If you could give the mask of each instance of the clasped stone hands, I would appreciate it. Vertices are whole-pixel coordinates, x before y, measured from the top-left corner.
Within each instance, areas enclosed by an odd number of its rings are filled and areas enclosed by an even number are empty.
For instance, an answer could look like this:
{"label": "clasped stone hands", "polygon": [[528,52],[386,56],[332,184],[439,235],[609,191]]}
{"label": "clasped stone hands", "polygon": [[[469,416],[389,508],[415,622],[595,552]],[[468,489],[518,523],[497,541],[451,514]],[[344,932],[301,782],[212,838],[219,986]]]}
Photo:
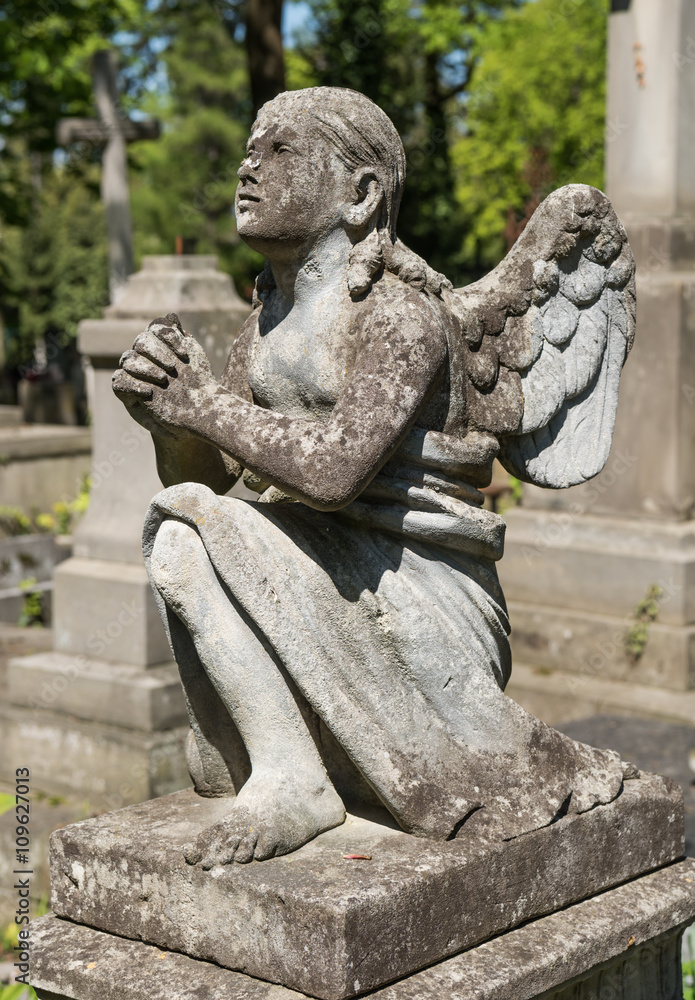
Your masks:
{"label": "clasped stone hands", "polygon": [[126,406],[134,418],[149,429],[161,433],[163,429],[172,430],[183,425],[187,416],[194,412],[205,390],[214,391],[217,384],[204,350],[194,338],[185,334],[177,315],[172,313],[152,321],[144,332],[137,337],[132,348],[121,356],[118,368],[112,378],[113,391]]}

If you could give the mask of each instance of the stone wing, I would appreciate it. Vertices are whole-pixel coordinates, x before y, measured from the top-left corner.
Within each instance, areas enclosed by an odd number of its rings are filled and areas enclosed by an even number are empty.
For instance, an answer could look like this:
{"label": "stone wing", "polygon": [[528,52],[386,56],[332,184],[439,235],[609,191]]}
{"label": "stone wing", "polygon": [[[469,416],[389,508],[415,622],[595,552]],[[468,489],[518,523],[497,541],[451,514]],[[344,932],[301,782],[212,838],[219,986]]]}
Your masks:
{"label": "stone wing", "polygon": [[561,488],[579,484],[599,473],[607,460],[615,421],[619,376],[635,334],[635,265],[625,231],[605,194],[586,185],[569,185],[554,192],[540,205],[507,257],[483,280],[451,293],[451,306],[461,322],[460,367],[466,371],[466,408],[469,427],[488,431],[499,437],[501,463],[517,478],[545,487]]}

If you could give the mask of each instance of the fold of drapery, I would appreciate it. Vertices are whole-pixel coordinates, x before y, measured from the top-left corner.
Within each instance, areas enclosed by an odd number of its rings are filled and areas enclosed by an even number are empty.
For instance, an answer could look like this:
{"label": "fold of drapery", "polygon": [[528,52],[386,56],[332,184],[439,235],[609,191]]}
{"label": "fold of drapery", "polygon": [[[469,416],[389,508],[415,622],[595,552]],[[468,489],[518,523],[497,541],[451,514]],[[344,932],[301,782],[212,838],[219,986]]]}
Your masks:
{"label": "fold of drapery", "polygon": [[[473,488],[424,472],[395,465],[381,473],[355,504],[334,513],[320,513],[299,503],[271,504],[218,496],[194,482],[171,487],[154,498],[145,524],[144,547],[147,564],[158,527],[167,517],[183,521],[196,529],[230,598],[230,614],[239,614],[263,639],[276,661],[351,762],[406,831],[446,840],[475,812],[475,824],[504,839],[547,825],[562,811],[581,811],[616,797],[621,785],[621,765],[616,755],[577,744],[534,719],[501,692],[510,672],[509,626],[494,564],[503,536],[502,519],[462,497]],[[158,599],[177,660],[196,655]],[[188,663],[187,673],[203,666]]]}

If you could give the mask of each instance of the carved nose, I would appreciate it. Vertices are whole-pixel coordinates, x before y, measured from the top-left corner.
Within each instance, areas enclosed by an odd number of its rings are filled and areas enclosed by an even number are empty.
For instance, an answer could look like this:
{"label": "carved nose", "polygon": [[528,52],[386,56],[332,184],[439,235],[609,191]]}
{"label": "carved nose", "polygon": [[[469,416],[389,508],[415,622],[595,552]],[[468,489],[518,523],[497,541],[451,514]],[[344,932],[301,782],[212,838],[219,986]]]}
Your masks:
{"label": "carved nose", "polygon": [[253,171],[257,170],[261,164],[261,153],[253,152],[244,158],[237,172],[239,178],[242,180],[253,178]]}

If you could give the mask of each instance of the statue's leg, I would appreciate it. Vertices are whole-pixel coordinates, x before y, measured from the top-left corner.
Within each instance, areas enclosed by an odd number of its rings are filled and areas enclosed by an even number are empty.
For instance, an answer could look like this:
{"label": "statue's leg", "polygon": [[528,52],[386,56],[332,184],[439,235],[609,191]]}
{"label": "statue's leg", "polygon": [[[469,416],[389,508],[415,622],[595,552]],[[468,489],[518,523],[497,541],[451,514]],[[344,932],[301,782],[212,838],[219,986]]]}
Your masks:
{"label": "statue's leg", "polygon": [[230,716],[202,665],[190,635],[172,609],[166,605],[168,631],[179,670],[191,726],[186,743],[186,762],[197,793],[204,796],[214,797],[238,792],[249,776],[251,768],[246,749]]}
{"label": "statue's leg", "polygon": [[197,531],[182,522],[166,520],[157,533],[151,557],[151,572],[154,585],[188,631],[203,667],[243,739],[251,764],[251,776],[230,805],[230,815],[201,834],[194,849],[186,851],[189,862],[201,860],[204,868],[233,861],[245,862],[290,852],[319,833],[344,821],[345,808],[331,783],[299,709],[271,653],[243,617],[218,578]]}

